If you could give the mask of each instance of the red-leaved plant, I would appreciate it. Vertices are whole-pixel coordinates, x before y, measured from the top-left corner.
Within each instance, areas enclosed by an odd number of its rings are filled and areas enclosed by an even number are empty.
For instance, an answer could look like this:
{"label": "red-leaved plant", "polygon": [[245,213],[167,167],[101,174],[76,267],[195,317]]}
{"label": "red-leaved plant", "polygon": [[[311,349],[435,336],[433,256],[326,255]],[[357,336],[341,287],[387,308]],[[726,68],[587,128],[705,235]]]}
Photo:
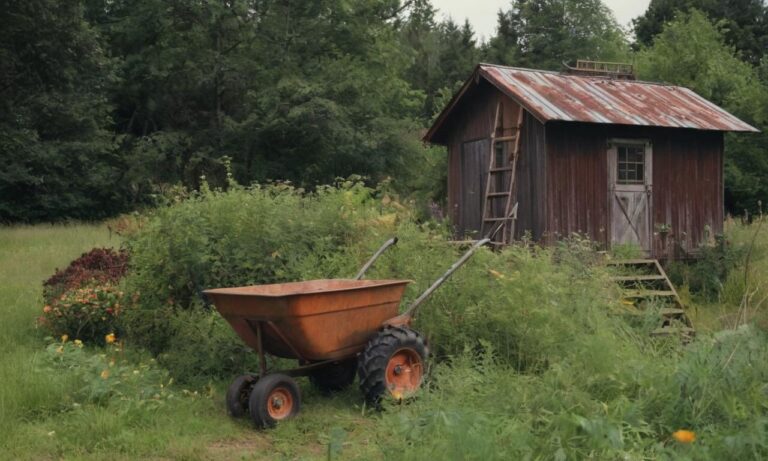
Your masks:
{"label": "red-leaved plant", "polygon": [[43,283],[45,302],[50,303],[69,290],[95,284],[116,283],[124,276],[127,270],[128,252],[123,249],[117,251],[111,248],[95,248],[72,261],[66,269],[57,269],[53,276]]}
{"label": "red-leaved plant", "polygon": [[38,324],[49,331],[53,336],[65,335],[73,339],[91,342],[103,343],[105,336],[115,333],[116,321],[120,311],[123,294],[118,287],[118,283],[127,271],[128,254],[125,250],[116,251],[109,248],[95,248],[76,259],[65,269],[59,270],[43,284],[45,303],[42,314],[38,319]]}

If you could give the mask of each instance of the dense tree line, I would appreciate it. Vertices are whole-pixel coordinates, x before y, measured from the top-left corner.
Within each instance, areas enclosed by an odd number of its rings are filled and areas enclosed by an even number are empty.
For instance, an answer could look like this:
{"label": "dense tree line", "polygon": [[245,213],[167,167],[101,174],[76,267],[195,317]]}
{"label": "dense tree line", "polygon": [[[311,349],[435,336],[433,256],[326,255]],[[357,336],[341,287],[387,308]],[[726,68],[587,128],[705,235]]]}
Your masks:
{"label": "dense tree line", "polygon": [[[391,176],[399,191],[426,199],[441,199],[445,156],[440,149],[424,147],[418,139],[440,108],[480,61],[558,70],[564,62],[582,58],[637,62],[642,77],[687,85],[761,128],[766,126],[768,63],[764,60],[766,8],[760,0],[653,0],[646,14],[635,20],[636,42],[631,42],[601,0],[514,0],[498,14],[497,29],[485,43],[479,43],[470,24],[441,16],[429,0],[39,0],[0,2],[0,222],[71,219],[96,219],[152,203],[155,195],[178,183],[195,189],[203,176],[214,185],[225,185],[227,164],[240,183],[281,179],[309,187],[353,174],[363,174],[375,182]],[[766,197],[768,164],[763,153],[766,140],[761,136],[730,136],[727,157],[727,197],[731,209],[754,208],[758,199]]]}

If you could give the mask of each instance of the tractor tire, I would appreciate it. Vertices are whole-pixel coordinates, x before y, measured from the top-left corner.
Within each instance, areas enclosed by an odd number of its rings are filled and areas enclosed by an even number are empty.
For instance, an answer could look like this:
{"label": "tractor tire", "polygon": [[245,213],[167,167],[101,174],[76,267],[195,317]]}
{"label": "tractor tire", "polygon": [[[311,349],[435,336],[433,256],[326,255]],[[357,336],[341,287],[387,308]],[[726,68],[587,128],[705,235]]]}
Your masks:
{"label": "tractor tire", "polygon": [[426,362],[428,355],[428,350],[424,340],[418,332],[406,327],[386,327],[370,340],[366,348],[359,358],[358,369],[361,390],[368,404],[376,408],[381,408],[381,401],[387,395],[399,401],[414,394],[420,387],[426,372]]}
{"label": "tractor tire", "polygon": [[264,376],[255,383],[249,398],[249,409],[251,418],[258,428],[268,428],[273,427],[280,421],[286,420],[299,414],[301,403],[299,388],[295,381],[289,376],[275,373]]}
{"label": "tractor tire", "polygon": [[238,418],[246,416],[248,413],[249,399],[251,391],[257,380],[257,378],[251,375],[240,375],[230,385],[227,391],[225,400],[228,413],[231,417]]}
{"label": "tractor tire", "polygon": [[353,383],[357,372],[357,359],[351,359],[337,362],[321,368],[312,371],[309,376],[310,382],[322,392],[328,394],[343,390]]}

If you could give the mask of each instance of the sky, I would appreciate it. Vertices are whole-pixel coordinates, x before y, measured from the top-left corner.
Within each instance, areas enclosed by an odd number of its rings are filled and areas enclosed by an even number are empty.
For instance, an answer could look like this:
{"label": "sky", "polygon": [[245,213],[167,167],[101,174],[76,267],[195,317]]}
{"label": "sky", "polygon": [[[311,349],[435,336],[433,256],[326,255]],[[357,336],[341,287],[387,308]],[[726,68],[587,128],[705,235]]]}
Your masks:
{"label": "sky", "polygon": [[[465,18],[468,18],[474,29],[479,39],[485,40],[494,34],[496,25],[497,13],[499,9],[508,9],[512,0],[432,0],[432,4],[439,10],[442,15],[452,17],[456,22],[463,23]],[[646,10],[650,0],[602,0],[612,11],[621,26],[627,26],[632,19],[640,15]]]}

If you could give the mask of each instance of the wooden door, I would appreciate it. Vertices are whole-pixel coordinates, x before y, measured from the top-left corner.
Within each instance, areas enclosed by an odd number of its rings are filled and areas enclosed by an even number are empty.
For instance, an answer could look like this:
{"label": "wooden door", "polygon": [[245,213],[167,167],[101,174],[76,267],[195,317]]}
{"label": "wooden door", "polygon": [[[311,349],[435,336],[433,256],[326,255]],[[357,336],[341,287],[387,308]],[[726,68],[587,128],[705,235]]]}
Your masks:
{"label": "wooden door", "polygon": [[651,255],[652,243],[651,215],[652,193],[652,150],[649,142],[640,140],[612,140],[609,144],[608,158],[611,244],[631,244],[639,246],[647,255]]}
{"label": "wooden door", "polygon": [[490,139],[481,139],[462,143],[460,179],[461,177],[459,221],[459,235],[477,238],[481,229],[482,221],[483,204],[490,150]]}

